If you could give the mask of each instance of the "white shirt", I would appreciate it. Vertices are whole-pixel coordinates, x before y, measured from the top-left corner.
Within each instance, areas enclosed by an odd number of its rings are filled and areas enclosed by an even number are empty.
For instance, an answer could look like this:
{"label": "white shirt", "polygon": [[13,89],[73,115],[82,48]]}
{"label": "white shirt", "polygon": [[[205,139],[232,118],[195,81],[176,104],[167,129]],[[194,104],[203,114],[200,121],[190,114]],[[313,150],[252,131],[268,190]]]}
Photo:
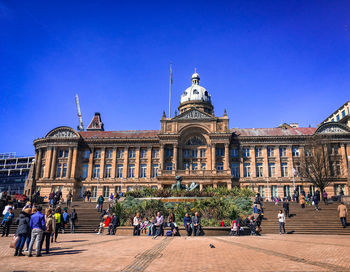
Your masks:
{"label": "white shirt", "polygon": [[284,223],[285,221],[285,217],[284,213],[278,213],[278,218],[279,222],[280,222]]}

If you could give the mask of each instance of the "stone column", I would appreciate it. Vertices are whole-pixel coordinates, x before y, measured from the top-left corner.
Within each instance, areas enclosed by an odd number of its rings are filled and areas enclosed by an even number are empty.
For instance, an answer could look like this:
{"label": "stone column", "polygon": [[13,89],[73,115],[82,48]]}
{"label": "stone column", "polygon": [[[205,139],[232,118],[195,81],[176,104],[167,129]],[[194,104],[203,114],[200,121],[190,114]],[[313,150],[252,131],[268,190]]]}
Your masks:
{"label": "stone column", "polygon": [[164,146],[162,143],[160,146],[160,154],[159,152],[160,159],[159,157],[160,164],[159,169],[162,170],[164,169]]}
{"label": "stone column", "polygon": [[36,167],[35,176],[35,180],[38,180],[40,177],[41,166],[42,158],[42,149],[40,148],[39,147],[37,159],[35,163]]}
{"label": "stone column", "polygon": [[348,170],[347,164],[346,149],[345,144],[341,144],[341,150],[340,148],[341,158],[341,176],[346,178],[348,177],[348,173],[347,168]]}
{"label": "stone column", "polygon": [[105,168],[105,148],[102,148],[101,151],[100,167],[100,179],[103,179],[104,178]]}
{"label": "stone column", "polygon": [[137,180],[140,176],[140,147],[138,147],[136,148],[135,163],[135,177]]}
{"label": "stone column", "polygon": [[280,178],[281,176],[281,162],[279,146],[276,146],[275,149],[275,156],[276,160],[275,167],[275,177]]}
{"label": "stone column", "polygon": [[128,147],[125,147],[124,152],[124,156],[123,171],[123,178],[127,178],[128,176],[127,177],[128,169]]}
{"label": "stone column", "polygon": [[53,152],[52,158],[51,169],[50,174],[50,178],[53,179],[55,178],[56,163],[57,155],[57,147],[54,147]]}
{"label": "stone column", "polygon": [[89,159],[88,168],[88,177],[86,178],[91,179],[93,175],[93,168],[94,152],[94,148],[91,148]]}
{"label": "stone column", "polygon": [[116,160],[117,152],[116,148],[113,148],[112,155],[112,162],[111,177],[112,178],[114,179],[116,176]]}
{"label": "stone column", "polygon": [[292,150],[292,146],[288,146],[287,149],[288,165],[288,177],[293,177],[293,161]]}
{"label": "stone column", "polygon": [[211,146],[211,151],[212,155],[211,153],[212,157],[211,155],[212,159],[212,169],[215,173],[216,171],[216,145],[214,142]]}
{"label": "stone column", "polygon": [[263,163],[263,175],[266,179],[268,176],[268,161],[267,146],[263,146],[262,150],[263,160],[264,160]]}
{"label": "stone column", "polygon": [[[207,145],[207,150],[206,148],[207,152],[206,150],[207,165],[206,170],[212,170],[212,153],[211,146],[209,145]],[[181,157],[181,159],[183,163],[183,159]]]}
{"label": "stone column", "polygon": [[152,170],[152,147],[148,147],[147,150],[147,166],[146,175],[147,179],[150,179],[151,178]]}
{"label": "stone column", "polygon": [[73,148],[72,163],[70,177],[70,178],[74,179],[75,177],[77,164],[78,154],[78,148],[76,147]]}
{"label": "stone column", "polygon": [[229,144],[227,144],[229,143],[225,144],[224,157],[225,155],[224,160],[224,169],[225,171],[230,169],[229,162]]}
{"label": "stone column", "polygon": [[346,154],[347,158],[346,163],[347,167],[348,179],[348,184],[350,187],[350,144],[346,144]]}
{"label": "stone column", "polygon": [[183,150],[181,146],[179,147],[178,148],[178,168],[179,170],[183,170]]}
{"label": "stone column", "polygon": [[172,160],[173,166],[173,170],[175,170],[176,171],[178,167],[177,165],[178,161],[178,146],[179,145],[175,144],[173,146],[173,162]]}
{"label": "stone column", "polygon": [[52,147],[48,148],[47,148],[45,161],[44,178],[49,178],[50,172],[51,161],[52,155]]}
{"label": "stone column", "polygon": [[69,147],[68,159],[67,168],[67,178],[70,178],[71,174],[71,168],[73,152],[72,151],[72,147]]}
{"label": "stone column", "polygon": [[253,146],[250,151],[251,158],[250,163],[251,161],[251,176],[252,178],[256,178],[256,159],[255,150],[255,146]]}

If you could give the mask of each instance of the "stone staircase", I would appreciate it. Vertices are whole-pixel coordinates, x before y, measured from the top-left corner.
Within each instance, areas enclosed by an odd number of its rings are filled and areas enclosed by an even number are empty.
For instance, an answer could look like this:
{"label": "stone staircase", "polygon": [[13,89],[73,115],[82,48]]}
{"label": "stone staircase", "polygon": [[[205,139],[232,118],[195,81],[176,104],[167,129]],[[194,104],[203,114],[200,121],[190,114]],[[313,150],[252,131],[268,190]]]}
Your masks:
{"label": "stone staircase", "polygon": [[[320,211],[316,211],[313,206],[306,205],[305,209],[301,209],[300,204],[290,202],[290,213],[291,217],[286,219],[286,230],[288,233],[303,234],[316,234],[339,235],[350,235],[350,226],[343,228],[338,217],[337,207],[339,203],[331,203],[327,206],[322,202],[319,206]],[[279,209],[283,210],[282,203],[276,204],[269,202],[264,203],[264,219],[262,223],[262,234],[274,234],[279,233],[279,228],[277,216]],[[347,221],[350,221],[349,217]],[[350,213],[349,206],[348,209]]]}

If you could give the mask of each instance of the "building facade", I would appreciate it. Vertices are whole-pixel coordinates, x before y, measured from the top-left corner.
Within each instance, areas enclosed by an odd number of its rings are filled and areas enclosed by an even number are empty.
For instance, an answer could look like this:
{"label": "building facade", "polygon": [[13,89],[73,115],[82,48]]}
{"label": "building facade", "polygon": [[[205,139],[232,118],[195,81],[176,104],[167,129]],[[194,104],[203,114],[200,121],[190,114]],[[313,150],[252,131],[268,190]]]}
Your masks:
{"label": "building facade", "polygon": [[341,188],[348,195],[349,187],[350,129],[346,124],[339,122],[325,122],[316,128],[309,127],[303,128],[295,124],[284,124],[276,128],[262,128],[242,129],[229,127],[229,119],[225,111],[222,117],[215,116],[210,94],[206,89],[199,85],[200,76],[195,72],[192,76],[192,85],[183,92],[178,109],[179,114],[169,119],[164,112],[160,122],[160,130],[134,131],[105,131],[100,114],[96,113],[86,131],[77,131],[69,127],[59,127],[52,130],[44,137],[35,140],[35,163],[32,174],[27,183],[28,190],[40,189],[42,196],[48,195],[53,190],[62,189],[64,196],[70,189],[74,194],[75,199],[81,196],[84,190],[91,190],[93,196],[103,195],[106,197],[117,191],[127,191],[142,187],[163,188],[170,187],[175,181],[175,176],[182,176],[184,184],[198,183],[200,188],[224,186],[231,189],[233,186],[248,187],[260,192],[263,197],[291,195],[294,189],[314,192],[315,188],[306,180],[303,180],[298,174],[300,159],[305,153],[304,147],[307,140],[315,135],[325,135],[329,162],[336,169],[332,183],[327,189],[330,195],[337,194]]}
{"label": "building facade", "polygon": [[0,156],[0,192],[7,191],[11,193],[18,193],[20,194],[24,193],[25,182],[28,176],[32,162],[35,156],[18,156],[14,153],[2,153]]}

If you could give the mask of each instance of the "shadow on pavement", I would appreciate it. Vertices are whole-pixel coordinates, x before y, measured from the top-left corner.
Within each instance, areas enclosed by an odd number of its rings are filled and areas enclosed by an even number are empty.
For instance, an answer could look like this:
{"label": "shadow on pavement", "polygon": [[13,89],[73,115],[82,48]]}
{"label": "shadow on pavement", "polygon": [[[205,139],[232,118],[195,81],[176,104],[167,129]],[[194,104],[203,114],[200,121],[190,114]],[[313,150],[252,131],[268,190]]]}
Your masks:
{"label": "shadow on pavement", "polygon": [[72,255],[81,253],[87,250],[63,250],[61,251],[56,251],[52,252],[52,255]]}

